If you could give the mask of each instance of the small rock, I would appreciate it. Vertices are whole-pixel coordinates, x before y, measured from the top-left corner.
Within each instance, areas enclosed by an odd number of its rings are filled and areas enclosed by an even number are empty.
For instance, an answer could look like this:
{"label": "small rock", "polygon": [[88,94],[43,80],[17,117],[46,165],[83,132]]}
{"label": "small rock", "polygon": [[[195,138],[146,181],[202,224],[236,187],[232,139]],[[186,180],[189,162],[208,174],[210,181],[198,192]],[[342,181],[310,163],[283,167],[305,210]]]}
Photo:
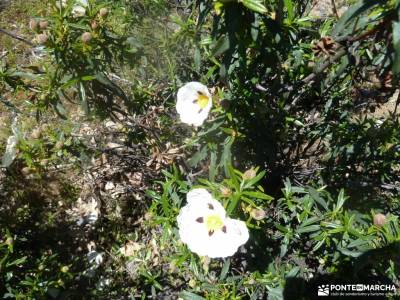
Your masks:
{"label": "small rock", "polygon": [[109,181],[110,182],[107,182],[105,186],[105,190],[107,191],[115,189],[115,186],[113,182]]}

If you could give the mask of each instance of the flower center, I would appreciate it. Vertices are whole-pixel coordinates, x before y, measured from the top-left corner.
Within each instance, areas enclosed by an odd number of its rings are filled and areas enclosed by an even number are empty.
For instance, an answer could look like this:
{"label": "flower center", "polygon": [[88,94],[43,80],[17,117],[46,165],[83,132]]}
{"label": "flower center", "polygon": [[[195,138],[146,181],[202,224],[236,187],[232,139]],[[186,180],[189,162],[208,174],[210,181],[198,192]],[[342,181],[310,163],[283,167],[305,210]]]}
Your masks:
{"label": "flower center", "polygon": [[220,216],[216,215],[211,215],[206,218],[206,225],[208,230],[213,232],[219,230],[223,228],[224,224]]}
{"label": "flower center", "polygon": [[197,104],[199,105],[201,109],[204,109],[207,105],[209,101],[209,97],[203,94],[204,93],[199,93],[198,96],[197,100]]}

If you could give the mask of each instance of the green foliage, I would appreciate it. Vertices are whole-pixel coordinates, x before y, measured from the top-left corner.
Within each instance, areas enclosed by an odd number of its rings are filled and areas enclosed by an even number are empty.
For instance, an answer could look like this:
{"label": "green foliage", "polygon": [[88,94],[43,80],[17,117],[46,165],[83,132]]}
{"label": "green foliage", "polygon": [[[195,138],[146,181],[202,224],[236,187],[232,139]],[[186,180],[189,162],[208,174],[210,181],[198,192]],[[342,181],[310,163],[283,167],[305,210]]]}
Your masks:
{"label": "green foliage", "polygon": [[[4,152],[0,179],[0,220],[0,294],[4,297],[20,299],[68,298],[237,299],[307,299],[315,296],[317,285],[338,282],[385,282],[398,285],[400,232],[399,222],[400,134],[399,114],[400,28],[399,1],[351,1],[344,13],[337,11],[325,17],[310,16],[311,1],[274,0],[121,1],[89,1],[84,13],[76,15],[75,1],[54,1],[34,12],[30,32],[41,56],[16,66],[14,57],[3,56],[0,68],[0,103],[8,117],[1,122],[12,128],[0,134]],[[251,238],[233,257],[212,259],[195,255],[180,240],[176,219],[189,191],[197,186],[207,189],[225,208],[228,216],[246,222]],[[175,111],[176,90],[188,81],[202,81],[213,94],[213,108],[206,122],[195,129],[179,123]],[[91,226],[78,225],[69,215],[78,198],[97,199],[99,219]],[[94,268],[86,251],[94,244],[105,259]],[[92,127],[91,134],[81,134],[82,124]],[[130,183],[134,187],[121,192]]]}

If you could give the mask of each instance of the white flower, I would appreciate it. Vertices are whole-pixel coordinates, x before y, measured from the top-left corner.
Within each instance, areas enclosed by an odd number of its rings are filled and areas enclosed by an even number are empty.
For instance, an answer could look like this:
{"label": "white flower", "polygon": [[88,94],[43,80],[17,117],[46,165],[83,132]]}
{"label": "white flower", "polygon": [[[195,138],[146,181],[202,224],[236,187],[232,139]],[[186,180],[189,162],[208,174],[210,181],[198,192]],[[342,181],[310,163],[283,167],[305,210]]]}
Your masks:
{"label": "white flower", "polygon": [[176,108],[178,113],[180,117],[181,122],[191,125],[198,126],[202,125],[209,113],[212,106],[212,102],[211,95],[208,90],[206,86],[198,82],[188,82],[178,90]]}
{"label": "white flower", "polygon": [[226,213],[221,203],[214,199],[210,193],[204,189],[200,188],[190,191],[187,195],[187,200],[188,204],[182,208],[177,219],[179,230],[179,234],[182,242],[186,244],[191,251],[196,253],[201,256],[207,256],[213,258],[232,256],[238,249],[242,245],[248,241],[249,233],[246,224],[242,221],[233,219],[226,217]]}
{"label": "white flower", "polygon": [[80,17],[84,16],[86,12],[86,8],[88,7],[88,3],[87,0],[77,0],[75,5],[73,6],[72,11],[72,15],[75,17]]}
{"label": "white flower", "polygon": [[[71,11],[73,16],[76,17],[80,17],[84,16],[86,12],[86,8],[88,7],[88,1],[86,0],[75,0]],[[59,8],[63,7],[63,8],[67,6],[68,0],[61,0],[61,6],[59,0],[57,0],[56,5]]]}

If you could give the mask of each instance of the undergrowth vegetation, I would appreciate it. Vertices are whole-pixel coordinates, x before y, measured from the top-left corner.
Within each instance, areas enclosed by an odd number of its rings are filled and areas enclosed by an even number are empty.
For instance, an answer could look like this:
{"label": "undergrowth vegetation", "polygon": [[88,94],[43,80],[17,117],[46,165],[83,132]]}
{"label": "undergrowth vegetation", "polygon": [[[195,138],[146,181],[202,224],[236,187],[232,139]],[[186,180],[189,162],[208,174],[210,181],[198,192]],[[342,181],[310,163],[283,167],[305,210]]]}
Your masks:
{"label": "undergrowth vegetation", "polygon": [[400,2],[396,0],[329,1],[327,14],[317,13],[315,1],[271,0],[156,0],[136,1],[71,0],[27,1],[17,0],[0,7],[0,150],[3,154],[0,175],[0,296],[11,299],[315,299],[320,286],[329,284],[374,284],[395,286],[383,296],[394,299],[400,286],[400,107]]}

